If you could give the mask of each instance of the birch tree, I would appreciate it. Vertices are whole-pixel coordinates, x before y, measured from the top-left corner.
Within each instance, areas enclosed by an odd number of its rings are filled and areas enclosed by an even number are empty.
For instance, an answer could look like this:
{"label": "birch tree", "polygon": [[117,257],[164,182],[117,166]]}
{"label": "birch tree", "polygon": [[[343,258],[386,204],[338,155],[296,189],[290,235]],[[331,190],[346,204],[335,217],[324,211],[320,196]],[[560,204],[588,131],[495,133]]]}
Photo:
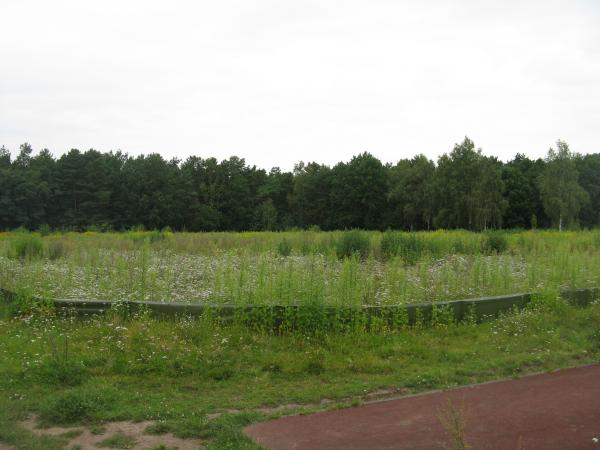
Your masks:
{"label": "birch tree", "polygon": [[588,194],[578,183],[578,173],[573,155],[566,142],[558,140],[556,150],[550,148],[546,158],[546,166],[539,180],[540,192],[546,213],[561,232],[565,226],[574,225],[578,213],[582,206],[588,199]]}

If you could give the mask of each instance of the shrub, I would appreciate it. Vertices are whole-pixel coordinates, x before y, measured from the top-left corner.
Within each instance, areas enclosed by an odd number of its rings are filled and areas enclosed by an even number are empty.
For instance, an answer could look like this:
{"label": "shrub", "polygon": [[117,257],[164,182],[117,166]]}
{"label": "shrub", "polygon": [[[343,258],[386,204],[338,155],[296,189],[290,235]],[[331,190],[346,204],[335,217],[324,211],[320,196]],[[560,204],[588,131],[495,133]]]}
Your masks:
{"label": "shrub", "polygon": [[280,255],[284,257],[286,257],[290,255],[292,250],[292,246],[288,240],[284,238],[278,243],[277,250]]}
{"label": "shrub", "polygon": [[358,230],[353,230],[342,233],[336,244],[336,251],[338,258],[347,258],[356,255],[362,258],[366,258],[368,256],[370,248],[370,241],[369,236],[365,232]]}
{"label": "shrub", "polygon": [[43,241],[39,236],[27,233],[24,233],[17,235],[13,241],[13,254],[16,258],[25,259],[34,259],[42,257],[43,253]]}
{"label": "shrub", "polygon": [[483,244],[483,252],[488,253],[502,253],[507,250],[508,246],[508,242],[505,235],[503,233],[495,232],[487,232]]}

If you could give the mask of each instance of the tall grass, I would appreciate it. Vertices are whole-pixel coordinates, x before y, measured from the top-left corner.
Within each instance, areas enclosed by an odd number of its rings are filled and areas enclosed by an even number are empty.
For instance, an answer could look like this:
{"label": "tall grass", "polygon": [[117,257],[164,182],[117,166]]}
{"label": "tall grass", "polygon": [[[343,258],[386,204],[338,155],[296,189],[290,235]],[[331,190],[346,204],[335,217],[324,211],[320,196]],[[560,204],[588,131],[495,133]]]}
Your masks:
{"label": "tall grass", "polygon": [[341,306],[404,304],[530,291],[554,291],[567,287],[587,287],[600,285],[600,231],[563,232],[535,231],[481,234],[464,231],[444,231],[409,233],[388,231],[383,233],[353,230],[331,232],[309,231],[234,233],[183,233],[134,231],[123,233],[71,233],[42,235],[19,232],[0,233],[0,287],[27,291],[42,297],[199,302],[221,304],[321,304]]}

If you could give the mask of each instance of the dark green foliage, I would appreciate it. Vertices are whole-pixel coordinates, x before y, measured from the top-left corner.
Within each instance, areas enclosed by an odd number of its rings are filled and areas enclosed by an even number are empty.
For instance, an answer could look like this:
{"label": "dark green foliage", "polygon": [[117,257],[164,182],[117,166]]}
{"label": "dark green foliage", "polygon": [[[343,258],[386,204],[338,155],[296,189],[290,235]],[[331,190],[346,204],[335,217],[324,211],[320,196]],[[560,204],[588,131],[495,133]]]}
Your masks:
{"label": "dark green foliage", "polygon": [[584,156],[575,155],[575,161],[577,170],[579,174],[579,184],[587,193],[590,201],[586,201],[582,206],[579,217],[581,224],[586,227],[592,227],[597,226],[600,222],[600,154],[592,154]]}
{"label": "dark green foliage", "polygon": [[517,154],[513,160],[508,162],[503,168],[502,174],[502,178],[505,184],[505,197],[508,203],[503,220],[503,227],[508,228],[536,228],[539,226],[547,227],[549,223],[545,214],[539,190],[538,180],[544,168],[544,161],[540,159],[533,161],[521,154]]}
{"label": "dark green foliage", "polygon": [[383,221],[386,207],[387,181],[388,171],[377,158],[366,152],[360,155],[353,157],[349,163],[339,163],[332,169],[330,190],[329,194],[330,202],[328,214],[328,228],[337,229],[347,228],[378,229],[385,228]]}
{"label": "dark green foliage", "polygon": [[443,228],[462,228],[470,230],[481,230],[501,227],[503,214],[508,204],[503,196],[505,187],[501,177],[501,164],[497,159],[484,156],[480,149],[476,149],[474,143],[466,137],[461,144],[457,144],[449,155],[444,154],[439,158],[436,176],[436,189],[437,212],[435,219],[436,226]]}
{"label": "dark green foliage", "polygon": [[389,222],[388,226],[398,229],[413,230],[429,230],[432,226],[432,218],[434,211],[435,164],[423,155],[419,155],[410,160],[402,160],[390,169],[387,213]]}
{"label": "dark green foliage", "polygon": [[565,142],[545,160],[531,160],[520,154],[506,164],[484,155],[470,139],[465,140],[435,162],[422,155],[385,165],[372,155],[366,152],[331,167],[313,162],[299,162],[291,173],[275,167],[268,172],[246,163],[244,159],[233,156],[223,161],[193,156],[182,162],[176,159],[166,161],[159,153],[134,157],[118,152],[101,153],[93,149],[83,152],[73,148],[56,160],[46,148],[35,155],[30,144],[22,144],[14,160],[6,148],[0,147],[0,230],[23,228],[38,231],[44,237],[51,229],[99,231],[129,229],[140,225],[149,230],[160,230],[167,226],[175,230],[210,231],[281,230],[297,227],[306,229],[314,225],[324,230],[357,228],[379,230],[388,228],[411,231],[444,228],[484,229],[547,227],[564,219],[565,226],[600,226],[600,154],[582,156],[569,153]]}
{"label": "dark green foliage", "polygon": [[488,232],[485,236],[483,247],[482,251],[486,253],[502,253],[508,249],[508,242],[506,237],[504,233],[498,232]]}
{"label": "dark green foliage", "polygon": [[339,258],[346,258],[354,256],[361,258],[365,258],[368,256],[370,249],[370,242],[369,235],[359,230],[351,230],[351,231],[341,234],[336,243],[336,253]]}

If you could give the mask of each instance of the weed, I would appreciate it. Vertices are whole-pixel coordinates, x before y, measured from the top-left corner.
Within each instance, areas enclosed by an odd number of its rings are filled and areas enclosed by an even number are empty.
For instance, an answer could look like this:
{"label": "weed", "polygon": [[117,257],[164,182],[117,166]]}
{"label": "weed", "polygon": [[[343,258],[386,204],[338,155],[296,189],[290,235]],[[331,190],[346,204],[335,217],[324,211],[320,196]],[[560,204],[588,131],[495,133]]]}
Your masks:
{"label": "weed", "polygon": [[171,430],[170,426],[165,422],[163,421],[159,421],[146,427],[144,431],[145,434],[158,435],[169,433]]}
{"label": "weed", "polygon": [[40,420],[46,424],[65,425],[77,423],[84,423],[92,421],[96,415],[109,407],[111,403],[112,397],[105,392],[86,389],[72,390],[60,393],[49,402],[42,406],[40,416]]}
{"label": "weed", "polygon": [[51,334],[48,336],[48,340],[50,351],[50,357],[44,360],[40,365],[38,369],[38,374],[41,381],[53,385],[75,386],[82,383],[85,373],[85,367],[81,361],[76,361],[70,358],[69,351],[69,338],[67,333],[63,332],[61,337]]}
{"label": "weed", "polygon": [[64,257],[67,253],[66,245],[62,240],[56,239],[49,239],[46,244],[45,253],[49,260],[56,260]]}
{"label": "weed", "polygon": [[311,375],[319,375],[326,371],[325,367],[321,361],[317,360],[311,360],[305,365],[304,372]]}
{"label": "weed", "polygon": [[453,450],[468,450],[472,447],[467,443],[465,428],[465,415],[466,411],[464,403],[462,403],[457,407],[449,398],[446,406],[438,412],[438,418],[445,430],[451,438]]}
{"label": "weed", "polygon": [[408,265],[414,265],[421,257],[425,251],[425,242],[419,237],[412,233],[404,233],[388,231],[383,234],[380,245],[381,247],[381,252],[387,259],[396,256],[400,256]]}
{"label": "weed", "polygon": [[213,380],[217,381],[221,381],[228,380],[234,376],[234,372],[231,368],[225,367],[215,367],[209,371],[209,375]]}
{"label": "weed", "polygon": [[81,362],[63,360],[51,359],[44,362],[38,369],[38,374],[41,381],[48,384],[53,385],[76,386],[82,383],[85,375],[85,368]]}
{"label": "weed", "polygon": [[81,429],[73,429],[75,430],[70,430],[63,433],[60,436],[67,439],[72,439],[79,436],[83,433],[83,430]]}
{"label": "weed", "polygon": [[505,252],[508,248],[508,241],[504,234],[500,232],[486,232],[485,239],[483,245],[482,251],[485,253],[492,253],[499,254]]}
{"label": "weed", "polygon": [[39,258],[41,258],[43,254],[43,240],[38,236],[31,233],[19,233],[13,240],[13,250],[12,255],[17,258],[28,260]]}
{"label": "weed", "polygon": [[336,251],[338,258],[348,258],[353,256],[357,256],[360,258],[365,258],[368,256],[370,249],[370,241],[368,233],[358,230],[352,230],[344,233],[339,237],[336,246]]}
{"label": "weed", "polygon": [[95,424],[96,425],[91,425],[89,428],[91,434],[96,435],[102,435],[106,432],[106,428],[105,427],[101,425]]}
{"label": "weed", "polygon": [[277,246],[277,250],[280,256],[286,257],[291,255],[292,249],[291,243],[286,239],[284,238],[279,242]]}

